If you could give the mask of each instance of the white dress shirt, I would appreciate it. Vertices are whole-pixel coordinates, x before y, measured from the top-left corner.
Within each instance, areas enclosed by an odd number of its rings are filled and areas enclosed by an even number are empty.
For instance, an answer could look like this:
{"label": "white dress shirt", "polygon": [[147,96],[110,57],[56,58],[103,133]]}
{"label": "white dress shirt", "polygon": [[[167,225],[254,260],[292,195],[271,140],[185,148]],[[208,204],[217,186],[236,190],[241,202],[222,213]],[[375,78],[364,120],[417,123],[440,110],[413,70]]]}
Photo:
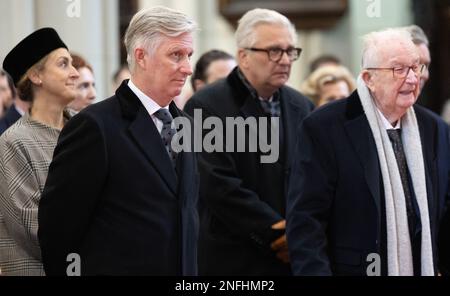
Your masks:
{"label": "white dress shirt", "polygon": [[386,130],[393,129],[400,129],[401,127],[401,119],[397,121],[396,125],[394,128],[392,125],[386,118],[381,111],[377,108],[376,108],[381,118]]}
{"label": "white dress shirt", "polygon": [[128,83],[128,86],[131,90],[139,99],[140,100],[151,117],[156,126],[159,133],[161,133],[163,126],[163,122],[154,115],[155,111],[156,112],[161,108],[169,110],[169,106],[162,107],[157,104],[154,100],[145,94],[133,83],[131,79],[130,79]]}

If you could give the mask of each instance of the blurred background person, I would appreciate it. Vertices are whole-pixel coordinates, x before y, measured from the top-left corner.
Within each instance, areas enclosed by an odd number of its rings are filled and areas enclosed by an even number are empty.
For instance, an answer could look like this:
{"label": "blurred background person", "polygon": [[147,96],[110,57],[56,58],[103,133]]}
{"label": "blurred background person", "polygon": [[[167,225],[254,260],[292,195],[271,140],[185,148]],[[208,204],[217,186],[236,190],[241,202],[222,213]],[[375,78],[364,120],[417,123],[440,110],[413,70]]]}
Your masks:
{"label": "blurred background person", "polygon": [[207,85],[227,76],[237,64],[233,56],[221,50],[210,50],[201,55],[196,64],[191,80],[192,91],[190,90],[176,97],[174,100],[177,106],[182,109],[193,94]]}
{"label": "blurred background person", "polygon": [[300,87],[300,91],[311,99],[316,106],[319,107],[327,103],[347,97],[355,90],[356,86],[355,81],[348,69],[340,65],[328,65],[317,68]]}
{"label": "blurred background person", "polygon": [[194,92],[198,91],[205,86],[227,76],[233,69],[237,65],[234,57],[227,53],[221,50],[215,50],[215,49],[207,52],[202,55],[197,62],[191,79],[191,85]]}
{"label": "blurred background person", "polygon": [[115,92],[119,87],[122,83],[124,80],[129,79],[131,78],[131,74],[127,64],[124,64],[114,73],[113,78],[112,91]]}
{"label": "blurred background person", "polygon": [[8,74],[3,70],[0,69],[0,118],[2,118],[5,114],[8,108],[11,106],[13,98],[15,95],[15,91],[14,86],[12,80]]}
{"label": "blurred background person", "polygon": [[431,56],[429,48],[429,40],[424,32],[419,26],[415,25],[412,25],[405,28],[411,35],[412,40],[416,47],[418,51],[420,60],[420,64],[426,65],[421,75],[420,84],[420,90],[422,91],[425,84],[428,80],[430,75],[429,74],[429,69],[431,62]]}
{"label": "blurred background person", "polygon": [[72,59],[73,59],[72,64],[77,70],[79,74],[79,77],[76,83],[77,97],[67,106],[71,109],[78,112],[93,103],[96,97],[95,79],[92,66],[88,64],[84,58],[77,54],[71,53]]}
{"label": "blurred background person", "polygon": [[[13,104],[4,112],[3,117],[0,118],[0,136],[7,129],[17,121],[23,115],[28,112],[30,105],[29,103],[24,101],[19,98],[13,81],[9,74],[2,70],[0,72],[0,97],[5,97],[11,96]],[[0,102],[2,99],[0,98]]]}
{"label": "blurred background person", "polygon": [[334,66],[341,65],[341,63],[340,59],[333,55],[327,55],[321,55],[314,59],[310,64],[310,73],[314,72],[316,70],[321,67],[326,66],[332,65]]}
{"label": "blurred background person", "polygon": [[79,76],[77,70],[71,65],[72,59],[66,46],[53,28],[43,28],[32,33],[12,49],[6,57],[3,63],[4,69],[11,75],[21,98],[31,103],[30,113],[24,115],[4,133],[0,137],[0,206],[0,267],[4,275],[24,276],[29,275],[44,275],[41,259],[41,253],[37,237],[38,223],[38,206],[47,176],[49,167],[60,131],[71,116],[65,111],[67,105],[76,97],[75,83]]}

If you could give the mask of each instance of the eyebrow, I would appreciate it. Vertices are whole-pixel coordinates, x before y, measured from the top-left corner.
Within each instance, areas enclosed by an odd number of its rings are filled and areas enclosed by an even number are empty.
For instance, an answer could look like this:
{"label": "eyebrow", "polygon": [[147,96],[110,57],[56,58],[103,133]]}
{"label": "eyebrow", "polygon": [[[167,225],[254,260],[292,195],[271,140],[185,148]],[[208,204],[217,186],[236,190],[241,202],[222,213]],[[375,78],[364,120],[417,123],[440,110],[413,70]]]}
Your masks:
{"label": "eyebrow", "polygon": [[72,58],[65,56],[61,56],[56,60],[59,61],[61,60],[68,61],[72,62],[74,60]]}
{"label": "eyebrow", "polygon": [[[283,49],[286,47],[279,45],[281,44],[270,44],[265,46],[261,47],[263,48],[270,49],[272,48],[273,49],[278,48]],[[291,44],[290,44],[285,48],[287,49],[291,48],[295,48],[295,45]]]}

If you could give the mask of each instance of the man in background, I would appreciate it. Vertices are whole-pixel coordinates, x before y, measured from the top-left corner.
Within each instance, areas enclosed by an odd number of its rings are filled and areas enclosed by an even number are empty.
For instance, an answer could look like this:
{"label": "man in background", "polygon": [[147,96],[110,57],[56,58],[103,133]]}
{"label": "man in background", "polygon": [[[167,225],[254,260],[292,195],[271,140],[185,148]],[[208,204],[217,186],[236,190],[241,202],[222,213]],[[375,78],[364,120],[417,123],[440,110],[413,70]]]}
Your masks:
{"label": "man in background", "polygon": [[30,103],[21,100],[15,88],[12,80],[8,73],[2,70],[0,72],[0,101],[4,101],[7,102],[12,101],[12,103],[0,119],[0,136],[7,129],[12,125],[22,116],[27,113],[30,107]]}
{"label": "man in background", "polygon": [[[276,131],[279,141],[272,143],[279,152],[275,161],[270,163],[262,163],[261,156],[265,154],[260,147],[254,153],[248,148],[243,152],[230,152],[225,147],[231,143],[223,143],[223,152],[218,151],[210,153],[204,152],[199,156],[199,165],[201,178],[201,226],[199,248],[199,275],[291,275],[285,232],[285,207],[288,179],[299,125],[304,117],[312,110],[313,106],[309,100],[298,92],[286,85],[289,78],[292,65],[300,56],[301,49],[296,47],[297,36],[293,24],[284,16],[273,10],[261,9],[253,9],[245,14],[240,20],[236,33],[238,66],[227,77],[197,92],[188,102],[185,109],[190,115],[194,115],[195,111],[202,110],[204,117],[212,116],[221,119],[226,130],[221,136],[234,131],[234,127],[226,127],[226,119],[233,118],[255,119],[258,123],[262,119],[279,120],[280,124],[268,126]],[[238,137],[234,134],[233,143],[250,143],[255,128],[245,129],[243,137]],[[267,127],[260,125],[256,130]]]}
{"label": "man in background", "polygon": [[236,65],[235,59],[229,54],[223,51],[219,50],[210,50],[202,55],[197,62],[191,79],[191,85],[194,92],[198,91],[205,86],[225,77],[231,72]]}

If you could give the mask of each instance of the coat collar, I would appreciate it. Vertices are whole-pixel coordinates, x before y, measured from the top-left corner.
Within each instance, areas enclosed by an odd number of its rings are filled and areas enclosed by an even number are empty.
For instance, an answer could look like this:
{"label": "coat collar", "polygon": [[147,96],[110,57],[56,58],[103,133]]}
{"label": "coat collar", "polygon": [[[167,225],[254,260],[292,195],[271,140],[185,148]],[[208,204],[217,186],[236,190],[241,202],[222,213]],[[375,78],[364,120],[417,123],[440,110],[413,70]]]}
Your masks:
{"label": "coat collar", "polygon": [[[170,159],[162,142],[161,137],[153,121],[147,111],[137,97],[127,85],[128,80],[125,80],[116,92],[122,114],[124,118],[130,121],[129,130],[131,136],[140,148],[146,157],[159,173],[173,193],[177,194],[177,174],[171,163]],[[169,110],[174,118],[182,115],[181,111],[176,106],[172,101],[169,106]],[[182,158],[180,162],[183,166],[183,156],[179,155]]]}
{"label": "coat collar", "polygon": [[259,117],[266,116],[261,106],[257,100],[258,100],[248,87],[244,83],[239,75],[239,69],[237,66],[230,74],[227,78],[229,84],[233,86],[233,90],[234,94],[232,99],[235,100],[236,105],[240,107],[240,112],[244,118],[251,117]]}
{"label": "coat collar", "polygon": [[14,123],[19,119],[20,119],[22,115],[17,111],[15,106],[13,105],[11,105],[6,112],[4,117],[3,118],[6,123],[10,126]]}
{"label": "coat collar", "polygon": [[[298,127],[302,120],[310,110],[302,111],[302,108],[299,104],[296,99],[291,96],[282,86],[277,92],[277,95],[281,105],[281,122],[283,130],[285,143],[284,144],[286,156],[285,166],[287,170],[290,166],[292,155],[294,151],[297,137]],[[245,118],[253,116],[256,117],[262,117],[267,116],[264,112],[258,100],[248,87],[243,82],[241,77],[239,77],[239,69],[237,66],[227,78],[230,85],[233,85],[235,93],[234,98],[241,107],[240,112],[243,116]],[[301,113],[305,111],[305,115]]]}
{"label": "coat collar", "polygon": [[361,103],[356,91],[347,99],[347,103],[345,113],[345,120],[344,127],[347,134],[364,169],[364,175],[372,196],[376,205],[379,217],[381,212],[380,205],[381,192],[380,191],[380,172],[379,161],[376,149],[376,145]]}

